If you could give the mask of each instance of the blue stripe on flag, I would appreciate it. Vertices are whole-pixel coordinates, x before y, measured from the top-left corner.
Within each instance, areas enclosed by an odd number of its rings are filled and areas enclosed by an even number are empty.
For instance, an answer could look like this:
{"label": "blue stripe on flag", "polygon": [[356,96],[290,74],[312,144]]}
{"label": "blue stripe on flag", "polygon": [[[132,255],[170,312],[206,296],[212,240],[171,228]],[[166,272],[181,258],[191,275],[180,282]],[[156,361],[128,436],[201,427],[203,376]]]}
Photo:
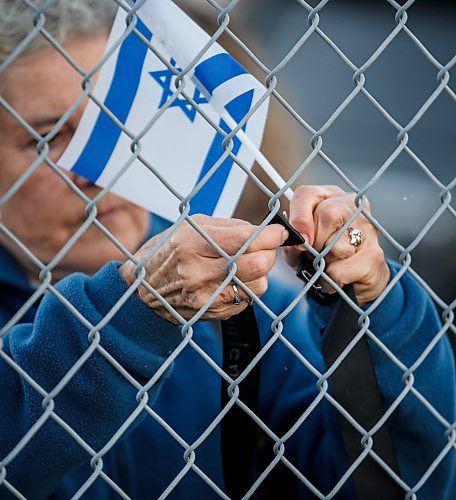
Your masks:
{"label": "blue stripe on flag", "polygon": [[[120,48],[115,70],[109,90],[104,104],[123,125],[126,121],[136,95],[142,73],[142,69],[147,52],[147,46],[132,32],[125,39]],[[101,110],[91,134],[83,150],[71,170],[95,183],[106,166],[121,134],[121,129]],[[149,42],[152,38],[152,34],[138,18],[136,28]]]}
{"label": "blue stripe on flag", "polygon": [[[190,201],[191,209],[191,214],[202,213],[208,215],[212,215],[215,209],[224,188],[234,162],[228,156],[202,188]],[[233,119],[239,123],[251,108],[254,90],[251,90],[239,96],[228,103],[225,107]],[[224,138],[221,134],[216,134],[208,153],[204,163],[197,182],[199,182],[213,166],[223,153],[222,143]],[[241,145],[240,140],[235,136],[232,153],[237,156]],[[219,125],[227,134],[232,131],[222,119]]]}
{"label": "blue stripe on flag", "polygon": [[243,74],[248,73],[233,57],[226,53],[222,53],[211,57],[199,64],[195,68],[194,75],[204,87],[211,95],[216,88],[226,81]]}

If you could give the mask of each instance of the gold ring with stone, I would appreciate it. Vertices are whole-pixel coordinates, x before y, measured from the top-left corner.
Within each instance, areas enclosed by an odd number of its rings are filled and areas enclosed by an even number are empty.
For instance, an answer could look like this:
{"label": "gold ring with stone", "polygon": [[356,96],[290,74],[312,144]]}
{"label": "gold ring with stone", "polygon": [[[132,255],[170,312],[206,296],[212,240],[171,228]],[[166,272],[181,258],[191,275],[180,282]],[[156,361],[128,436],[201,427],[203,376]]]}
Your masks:
{"label": "gold ring with stone", "polygon": [[348,229],[348,233],[350,238],[350,242],[349,243],[356,248],[358,248],[361,244],[363,240],[363,233],[360,229],[353,227],[350,226]]}

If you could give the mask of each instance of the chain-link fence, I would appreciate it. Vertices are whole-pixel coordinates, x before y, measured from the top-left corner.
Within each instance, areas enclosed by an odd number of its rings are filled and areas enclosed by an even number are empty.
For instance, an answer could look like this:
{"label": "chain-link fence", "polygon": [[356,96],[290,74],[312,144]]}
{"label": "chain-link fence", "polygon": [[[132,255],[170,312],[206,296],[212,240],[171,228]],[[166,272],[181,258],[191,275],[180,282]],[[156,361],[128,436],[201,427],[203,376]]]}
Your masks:
{"label": "chain-link fence", "polygon": [[[125,9],[126,29],[119,42],[136,35],[176,77],[165,105],[151,113],[148,132],[176,99],[184,99],[224,137],[224,153],[210,172],[212,176],[226,157],[249,175],[249,198],[243,211],[271,213],[233,248],[221,241],[204,219],[190,218],[191,201],[211,178],[206,175],[191,193],[178,194],[167,180],[160,179],[179,199],[181,216],[167,227],[153,221],[154,238],[137,254],[135,246],[144,231],[143,213],[110,201],[110,190],[120,175],[101,190],[58,167],[56,161],[74,131],[86,98],[92,99],[130,141],[132,154],[122,173],[137,159],[154,174],[154,165],[141,155],[142,136],[131,132],[93,92],[94,78],[113,53],[100,54],[92,37],[113,18],[107,3],[92,3],[89,18],[82,10],[59,11],[58,2],[2,2],[1,121],[0,141],[1,197],[1,342],[2,386],[0,454],[0,496],[22,498],[107,497],[114,494],[124,498],[228,498],[223,478],[220,435],[224,421],[236,407],[254,426],[257,459],[249,486],[241,496],[315,498],[351,497],[353,476],[368,459],[396,485],[404,498],[454,498],[456,447],[454,359],[447,338],[455,338],[454,312],[456,299],[444,300],[414,268],[413,254],[441,217],[450,217],[454,234],[456,211],[451,202],[456,178],[444,184],[410,146],[409,135],[440,96],[447,95],[454,107],[456,96],[449,79],[456,63],[456,53],[449,61],[438,61],[407,24],[414,2],[387,1],[393,28],[364,62],[357,66],[323,27],[328,0],[314,5],[297,0],[308,21],[293,43],[271,67],[254,54],[248,40],[231,27],[247,8],[246,1],[182,3],[183,8],[202,23],[214,22],[210,45],[225,38],[232,52],[238,51],[248,67],[266,85],[263,100],[270,96],[288,122],[279,130],[270,122],[272,141],[290,127],[309,137],[307,154],[282,172],[286,182],[281,190],[270,185],[257,167],[249,172],[233,151],[233,139],[258,106],[231,132],[223,131],[185,89],[185,79],[204,54],[198,54],[190,66],[181,70],[164,58],[137,29],[137,12],[144,2],[129,5],[112,0],[111,7]],[[315,273],[303,287],[298,278],[290,290],[273,279],[266,296],[238,276],[238,267],[275,215],[283,210],[284,193],[306,179],[306,171],[319,160],[336,175],[343,190],[355,193],[353,209],[320,252],[304,242]],[[282,72],[310,40],[317,38],[329,47],[352,75],[353,87],[317,128],[296,110],[278,90]],[[326,258],[363,215],[396,252],[398,264],[390,264],[391,281],[375,299],[362,307],[327,272]],[[366,207],[367,197],[402,155],[406,155],[435,187],[437,208],[407,246],[398,241]],[[396,132],[396,144],[365,184],[356,185],[325,149],[325,135],[361,95]],[[407,37],[435,70],[435,87],[407,122],[399,122],[370,91],[368,73],[398,35]],[[383,415],[369,427],[363,426],[331,391],[331,380],[350,353],[368,338],[384,406]],[[154,287],[171,247],[180,255],[198,253],[188,242],[210,246],[214,256],[223,258],[222,274],[212,280],[210,292],[184,308],[164,287]],[[205,321],[221,302],[237,307],[248,299],[254,302],[261,334],[261,345],[238,375],[223,364],[219,322]],[[324,365],[317,336],[332,315],[332,306],[306,300],[316,282],[328,283],[356,315],[354,337],[329,367]],[[346,460],[337,418],[355,430],[362,452],[353,460]],[[376,452],[375,440],[388,425],[398,462],[398,470]],[[261,364],[258,406],[249,407],[241,389]],[[125,285],[112,261],[130,261],[129,287]],[[26,33],[7,31],[7,23],[20,25],[21,17],[31,19]],[[58,28],[63,14],[73,13],[68,34]],[[220,384],[226,384],[226,402],[220,405]],[[268,2],[258,6],[257,19],[267,12]],[[138,294],[162,316],[139,303]],[[92,273],[94,267],[103,269],[90,278],[78,272]],[[437,309],[435,314],[423,288]],[[239,464],[244,450],[239,442]],[[201,285],[194,279],[195,295]],[[233,441],[244,435],[240,428]]]}

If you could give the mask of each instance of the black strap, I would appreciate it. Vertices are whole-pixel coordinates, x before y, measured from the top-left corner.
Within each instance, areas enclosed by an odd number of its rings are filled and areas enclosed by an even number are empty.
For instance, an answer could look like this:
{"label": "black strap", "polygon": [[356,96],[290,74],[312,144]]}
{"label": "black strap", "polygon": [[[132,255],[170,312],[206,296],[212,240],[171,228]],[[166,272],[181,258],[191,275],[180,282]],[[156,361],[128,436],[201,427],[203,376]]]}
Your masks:
{"label": "black strap", "polygon": [[[228,496],[233,499],[242,498],[253,483],[253,469],[255,461],[255,456],[257,424],[235,403],[221,422],[221,438],[222,458],[225,486]],[[234,380],[240,375],[260,350],[260,336],[256,319],[251,305],[240,313],[222,322],[223,361],[222,366],[225,372]],[[251,410],[257,414],[260,374],[260,366],[258,362],[255,367],[239,385],[239,399]],[[221,404],[223,408],[230,400],[228,393],[228,384],[222,379],[221,390]]]}
{"label": "black strap", "polygon": [[[333,396],[354,419],[365,429],[370,429],[384,416],[384,404],[378,385],[367,337],[364,335],[351,350],[329,379]],[[309,292],[310,297],[320,303],[333,305],[333,313],[322,337],[322,353],[326,365],[329,369],[360,329],[358,325],[358,314],[348,303],[336,294],[330,295],[324,294],[320,286],[316,282]],[[357,498],[361,500],[367,499],[371,500],[398,499],[404,496],[403,490],[393,478],[368,455],[354,471],[352,476]],[[361,442],[362,436],[350,422],[341,414],[337,412],[346,454],[350,465],[356,461],[364,450]],[[399,475],[399,469],[390,433],[386,423],[373,436],[374,444],[373,449],[394,472]],[[283,245],[293,245],[305,243],[302,235],[291,226],[286,218],[278,213],[271,222],[281,224],[289,230],[289,238]],[[297,275],[302,281],[309,282],[315,272],[310,260],[304,257]],[[356,304],[356,298],[352,284],[343,288],[345,292]]]}
{"label": "black strap", "polygon": [[[379,390],[367,338],[365,334],[351,350],[330,378],[333,396],[357,422],[366,429],[370,429],[380,420],[384,413],[383,399]],[[392,500],[404,498],[404,491],[398,484],[373,458],[367,456],[354,471],[352,476],[356,493],[358,499],[381,500],[387,499]],[[359,330],[357,323],[359,315],[340,297],[337,302],[331,319],[322,337],[322,351],[327,368],[331,367]],[[364,449],[361,443],[362,436],[350,422],[338,412],[339,421],[347,457],[350,465],[360,456]],[[399,470],[392,441],[388,427],[385,423],[373,436],[374,444],[373,449],[399,476]],[[357,301],[352,286],[347,286],[343,289],[351,299]]]}
{"label": "black strap", "polygon": [[[363,336],[332,375],[330,381],[333,396],[360,425],[367,429],[372,428],[384,414],[384,405],[378,386],[367,338]],[[226,492],[233,499],[241,498],[253,484],[252,473],[254,469],[257,427],[254,422],[238,405],[234,405],[221,421],[221,440],[223,469]],[[243,371],[260,349],[260,336],[252,306],[222,323],[223,353],[223,368],[234,380]],[[334,311],[322,338],[322,349],[326,367],[330,367],[358,332],[358,315],[345,301],[336,295],[328,296],[323,293],[319,284],[315,282],[309,294],[320,303],[334,302]],[[368,455],[355,470],[352,476],[356,495],[359,500],[395,500],[403,497],[403,489]],[[346,453],[350,466],[364,450],[361,442],[362,435],[337,411]],[[399,470],[389,430],[386,424],[374,436],[374,450],[399,476]],[[240,398],[253,412],[257,410],[260,373],[260,366],[258,365],[240,385]],[[288,229],[290,236],[283,246],[305,243],[303,237],[291,226],[286,218],[277,214],[271,222],[281,224]],[[297,275],[306,282],[310,281],[315,272],[310,261],[304,259]],[[226,381],[221,382],[221,403],[224,407],[229,400]],[[356,301],[352,285],[343,289],[351,299]]]}

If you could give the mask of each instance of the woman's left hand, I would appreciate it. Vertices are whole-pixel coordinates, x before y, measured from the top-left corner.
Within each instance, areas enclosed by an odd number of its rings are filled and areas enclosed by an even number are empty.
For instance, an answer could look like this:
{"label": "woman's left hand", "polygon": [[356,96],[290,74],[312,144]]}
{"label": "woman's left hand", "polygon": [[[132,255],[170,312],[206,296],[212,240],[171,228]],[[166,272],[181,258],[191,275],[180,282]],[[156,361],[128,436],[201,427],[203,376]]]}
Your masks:
{"label": "woman's left hand", "polygon": [[[386,286],[390,277],[389,269],[385,261],[384,254],[378,242],[377,231],[373,225],[361,213],[350,226],[361,230],[362,234],[359,246],[355,246],[356,238],[350,244],[350,238],[348,230],[342,234],[325,258],[326,265],[325,272],[341,287],[352,282],[359,305],[375,300],[379,296]],[[318,186],[304,185],[297,188],[290,205],[290,215],[289,219],[292,226],[302,234],[307,242],[320,252],[329,244],[340,229],[353,214],[356,209],[354,193],[348,193],[336,186]],[[296,246],[285,248],[285,255],[288,262],[292,267],[298,267],[304,247]],[[320,282],[325,293],[333,293],[336,291],[321,277]],[[367,201],[363,209],[370,213],[370,208]]]}

